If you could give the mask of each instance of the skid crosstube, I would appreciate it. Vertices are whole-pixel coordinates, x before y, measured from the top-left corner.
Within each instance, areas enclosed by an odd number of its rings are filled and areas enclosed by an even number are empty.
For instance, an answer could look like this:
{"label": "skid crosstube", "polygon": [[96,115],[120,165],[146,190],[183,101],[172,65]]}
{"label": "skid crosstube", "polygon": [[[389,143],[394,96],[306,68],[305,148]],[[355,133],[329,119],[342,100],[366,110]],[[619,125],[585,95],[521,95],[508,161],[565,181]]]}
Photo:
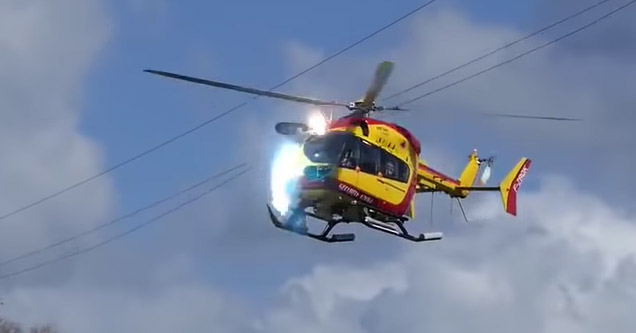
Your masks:
{"label": "skid crosstube", "polygon": [[288,228],[285,224],[280,221],[274,213],[270,205],[268,203],[267,207],[271,221],[278,228],[299,234],[321,241],[329,243],[344,242],[350,242],[355,240],[355,235],[351,233],[345,234],[335,234],[328,236],[329,232],[340,222],[334,221],[329,221],[327,225],[321,234],[308,233],[300,233],[292,229]]}

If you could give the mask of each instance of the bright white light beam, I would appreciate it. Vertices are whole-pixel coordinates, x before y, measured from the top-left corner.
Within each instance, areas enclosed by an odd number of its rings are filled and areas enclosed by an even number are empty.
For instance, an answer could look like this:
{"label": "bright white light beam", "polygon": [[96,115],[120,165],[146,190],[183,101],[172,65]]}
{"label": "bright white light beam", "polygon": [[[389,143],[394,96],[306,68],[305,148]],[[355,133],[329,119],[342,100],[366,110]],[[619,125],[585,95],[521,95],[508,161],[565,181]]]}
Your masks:
{"label": "bright white light beam", "polygon": [[327,127],[327,121],[323,115],[321,111],[315,111],[310,114],[308,121],[308,125],[311,131],[315,134],[319,135],[323,135],[326,133]]}
{"label": "bright white light beam", "polygon": [[278,151],[272,163],[270,179],[271,185],[272,205],[281,215],[285,215],[288,211],[292,202],[297,178],[303,174],[303,167],[300,158],[302,153],[301,148],[298,144],[290,143],[284,143]]}

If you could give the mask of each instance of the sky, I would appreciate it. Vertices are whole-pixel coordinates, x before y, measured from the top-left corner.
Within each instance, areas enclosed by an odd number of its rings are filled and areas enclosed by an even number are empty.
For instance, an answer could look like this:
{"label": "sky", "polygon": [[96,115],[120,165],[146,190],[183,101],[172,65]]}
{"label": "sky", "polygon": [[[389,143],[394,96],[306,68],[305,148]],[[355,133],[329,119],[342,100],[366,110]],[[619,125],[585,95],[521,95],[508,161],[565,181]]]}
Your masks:
{"label": "sky", "polygon": [[[465,223],[456,208],[450,216],[448,199],[436,196],[434,221],[429,221],[430,196],[418,196],[416,221],[409,226],[414,232],[444,231],[442,242],[415,244],[355,226],[342,226],[358,234],[355,243],[324,244],[273,228],[266,215],[270,160],[282,142],[272,128],[277,121],[305,121],[310,107],[262,98],[148,155],[41,204],[0,221],[0,262],[74,235],[170,195],[217,172],[247,162],[253,169],[193,204],[99,249],[0,281],[0,315],[31,324],[53,323],[62,332],[117,332],[209,330],[229,332],[351,332],[420,331],[423,325],[435,332],[509,332],[597,332],[611,327],[613,332],[628,332],[636,323],[631,311],[636,305],[636,218],[633,169],[636,118],[633,114],[636,44],[633,40],[635,4],[588,29],[509,64],[413,103],[408,113],[379,115],[408,127],[423,143],[422,160],[457,177],[472,149],[497,157],[492,181],[500,180],[522,155],[534,160],[519,199],[519,217],[507,217],[497,195],[477,194],[464,202],[471,223]],[[267,3],[148,0],[27,0],[0,0],[0,150],[4,160],[0,167],[0,216],[126,160],[252,97],[163,78],[142,72],[151,68],[268,89],[422,4],[411,0],[388,5],[384,1],[318,2],[271,1]],[[599,1],[552,0],[490,1],[441,0],[279,89],[283,92],[347,101],[362,97],[377,63],[389,59],[397,64],[383,95],[388,96],[523,36]],[[611,0],[595,10],[396,99],[382,102],[392,104],[420,95],[505,60],[577,28],[628,1]],[[93,245],[141,224],[192,197],[187,196],[165,203],[85,237],[0,268],[0,277]],[[479,117],[480,112],[546,115],[585,118],[584,122],[549,122]]]}

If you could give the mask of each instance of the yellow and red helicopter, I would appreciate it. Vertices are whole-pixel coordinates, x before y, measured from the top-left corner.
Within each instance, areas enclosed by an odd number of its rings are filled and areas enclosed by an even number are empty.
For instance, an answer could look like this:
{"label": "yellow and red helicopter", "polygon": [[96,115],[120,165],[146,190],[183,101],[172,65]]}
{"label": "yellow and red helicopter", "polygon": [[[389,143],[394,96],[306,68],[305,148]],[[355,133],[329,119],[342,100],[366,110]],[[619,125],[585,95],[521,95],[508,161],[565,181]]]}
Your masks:
{"label": "yellow and red helicopter", "polygon": [[[416,242],[442,239],[441,232],[426,233],[415,236],[409,233],[404,224],[415,217],[415,198],[418,193],[442,192],[452,198],[465,199],[474,191],[496,191],[500,193],[504,210],[515,217],[517,213],[517,193],[530,167],[532,160],[522,157],[496,187],[474,186],[481,168],[484,164],[482,184],[490,173],[493,158],[480,158],[475,150],[470,154],[467,164],[457,179],[432,168],[420,158],[421,148],[419,140],[402,126],[369,117],[369,113],[387,110],[405,110],[398,107],[385,108],[374,104],[393,69],[394,63],[386,61],[379,64],[372,83],[363,99],[349,103],[327,101],[261,90],[156,70],[144,70],[149,73],[211,86],[324,107],[346,107],[351,113],[336,120],[323,119],[325,127],[293,122],[278,122],[275,127],[277,133],[295,138],[297,144],[287,151],[286,159],[280,161],[277,171],[284,181],[278,191],[289,198],[274,198],[267,205],[271,221],[276,227],[302,234],[325,242],[342,242],[355,240],[355,234],[329,234],[338,223],[362,223],[368,227]],[[307,215],[327,222],[322,233],[309,233],[306,223]],[[530,118],[547,118],[543,117],[524,116]]]}

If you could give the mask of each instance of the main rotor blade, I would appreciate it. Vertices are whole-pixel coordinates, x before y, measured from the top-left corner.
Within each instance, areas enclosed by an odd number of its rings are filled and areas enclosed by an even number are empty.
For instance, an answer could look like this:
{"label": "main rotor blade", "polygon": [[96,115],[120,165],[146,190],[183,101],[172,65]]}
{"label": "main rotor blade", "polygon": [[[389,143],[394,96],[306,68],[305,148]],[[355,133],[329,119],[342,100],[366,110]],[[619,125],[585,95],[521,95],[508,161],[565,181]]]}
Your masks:
{"label": "main rotor blade", "polygon": [[557,117],[545,116],[537,116],[521,115],[509,114],[489,113],[480,113],[480,115],[490,116],[497,117],[518,118],[529,119],[555,120],[560,121],[581,121],[584,119],[574,118]]}
{"label": "main rotor blade", "polygon": [[389,110],[392,111],[409,111],[409,109],[405,109],[397,106],[393,107],[380,107],[378,108],[382,110],[381,111]]}
{"label": "main rotor blade", "polygon": [[246,93],[265,96],[303,103],[306,103],[316,105],[347,106],[349,105],[333,101],[332,102],[315,99],[272,92],[260,90],[252,88],[235,85],[193,77],[162,71],[152,70],[143,70],[146,72],[162,76],[196,83],[211,86],[227,89],[238,91]]}
{"label": "main rotor blade", "polygon": [[377,66],[374,78],[366,93],[364,98],[362,104],[366,106],[371,106],[383,88],[392,72],[394,67],[394,62],[384,61]]}
{"label": "main rotor blade", "polygon": [[[465,111],[453,111],[449,114],[459,114],[469,116],[480,116],[495,117],[508,118],[531,119],[544,120],[567,121],[582,121],[585,119],[577,118],[560,117],[552,116],[541,116],[527,115],[515,114],[497,113],[479,112],[477,113]],[[410,109],[425,109],[425,107],[417,106]]]}

